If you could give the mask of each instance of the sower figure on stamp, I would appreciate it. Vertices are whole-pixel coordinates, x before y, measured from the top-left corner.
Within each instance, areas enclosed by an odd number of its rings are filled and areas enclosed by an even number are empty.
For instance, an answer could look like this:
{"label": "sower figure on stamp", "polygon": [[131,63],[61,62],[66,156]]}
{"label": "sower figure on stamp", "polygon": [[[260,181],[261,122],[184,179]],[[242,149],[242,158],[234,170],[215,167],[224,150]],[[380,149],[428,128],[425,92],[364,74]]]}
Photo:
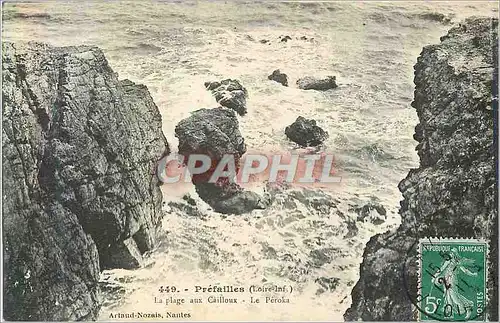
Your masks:
{"label": "sower figure on stamp", "polygon": [[477,276],[479,273],[470,271],[467,267],[475,264],[475,260],[462,257],[458,254],[457,248],[452,248],[450,254],[448,254],[438,272],[438,275],[432,279],[431,293],[433,285],[440,285],[444,286],[444,292],[443,296],[445,301],[444,308],[445,313],[450,310],[450,317],[452,309],[457,309],[458,313],[466,313],[465,319],[467,320],[470,316],[474,305],[474,302],[468,299],[460,293],[458,282],[459,281],[458,277],[461,271],[462,272],[470,276]]}

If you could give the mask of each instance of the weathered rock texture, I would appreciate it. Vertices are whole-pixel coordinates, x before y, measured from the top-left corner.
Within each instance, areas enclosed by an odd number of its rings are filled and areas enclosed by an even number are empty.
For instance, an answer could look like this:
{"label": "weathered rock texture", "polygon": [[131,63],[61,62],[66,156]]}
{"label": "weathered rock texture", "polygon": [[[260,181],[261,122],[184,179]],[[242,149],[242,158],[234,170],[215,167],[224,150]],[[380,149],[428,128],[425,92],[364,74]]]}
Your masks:
{"label": "weathered rock texture", "polygon": [[355,207],[349,210],[358,214],[356,221],[365,222],[367,221],[377,225],[382,223],[386,221],[387,216],[387,212],[383,205],[377,203],[371,202],[366,204],[361,207]]}
{"label": "weathered rock texture", "polygon": [[278,70],[274,70],[273,73],[268,76],[268,79],[279,83],[283,85],[284,86],[288,86],[288,78],[286,74],[285,73],[281,73],[279,69]]}
{"label": "weathered rock texture", "polygon": [[206,82],[205,87],[212,92],[216,100],[221,106],[226,107],[235,111],[242,116],[247,113],[246,100],[248,97],[248,93],[247,91],[238,80],[226,79],[219,82]]}
{"label": "weathered rock texture", "polygon": [[233,156],[235,164],[235,176],[239,169],[240,159],[246,151],[246,146],[239,130],[239,124],[235,113],[231,110],[220,108],[213,109],[201,109],[193,112],[191,116],[180,121],[174,130],[179,140],[179,154],[184,155],[186,164],[190,154],[200,154],[209,156],[211,160],[211,167],[204,173],[192,176],[192,181],[200,198],[210,205],[216,212],[232,214],[241,214],[257,208],[264,207],[258,194],[249,191],[245,191],[236,183],[230,183],[227,178],[219,178],[215,184],[208,181],[225,155]]}
{"label": "weathered rock texture", "polygon": [[[417,239],[425,237],[472,237],[490,240],[489,277],[489,302],[487,310],[490,320],[498,321],[498,292],[497,288],[498,268],[498,227],[495,173],[496,141],[494,144],[494,115],[497,110],[497,101],[492,102],[492,89],[497,89],[497,29],[498,21],[485,18],[471,18],[451,29],[447,35],[441,38],[441,44],[424,47],[415,67],[415,90],[413,106],[417,111],[420,122],[417,126],[414,138],[419,142],[417,148],[420,159],[420,167],[411,171],[399,186],[404,198],[401,205],[402,224],[397,230],[373,237],[366,246],[360,271],[360,279],[352,292],[353,303],[345,315],[345,320],[394,320],[403,321],[412,319],[412,309],[405,285],[405,276],[410,298],[416,299],[416,254],[412,245]],[[403,264],[406,264],[407,269],[403,275]]]}
{"label": "weathered rock texture", "polygon": [[192,154],[206,154],[211,156],[214,161],[218,161],[226,154],[230,154],[234,156],[237,165],[240,158],[246,151],[246,145],[243,138],[240,133],[238,120],[234,112],[230,110],[219,108],[213,109],[200,109],[195,111],[187,118],[180,121],[175,129],[176,136],[179,140],[179,153],[186,157]]}
{"label": "weathered rock texture", "polygon": [[320,78],[307,76],[297,80],[296,83],[299,89],[308,90],[316,90],[323,91],[336,88],[338,87],[336,83],[336,76],[329,76],[325,78]]}
{"label": "weathered rock texture", "polygon": [[161,195],[154,172],[156,161],[169,150],[161,129],[161,116],[146,87],[127,80],[119,81],[99,49],[87,46],[56,48],[37,43],[19,44],[3,43],[3,161],[4,316],[9,320],[90,320],[96,318],[99,307],[97,298],[99,271],[105,267],[133,267],[138,265],[141,254],[152,248],[155,238],[155,231],[161,217]]}
{"label": "weathered rock texture", "polygon": [[310,146],[316,146],[322,144],[329,136],[328,132],[323,130],[322,128],[318,126],[315,120],[311,119],[307,119],[301,116],[299,116],[293,123],[285,128],[285,133],[288,138],[294,142],[300,145],[305,147]]}

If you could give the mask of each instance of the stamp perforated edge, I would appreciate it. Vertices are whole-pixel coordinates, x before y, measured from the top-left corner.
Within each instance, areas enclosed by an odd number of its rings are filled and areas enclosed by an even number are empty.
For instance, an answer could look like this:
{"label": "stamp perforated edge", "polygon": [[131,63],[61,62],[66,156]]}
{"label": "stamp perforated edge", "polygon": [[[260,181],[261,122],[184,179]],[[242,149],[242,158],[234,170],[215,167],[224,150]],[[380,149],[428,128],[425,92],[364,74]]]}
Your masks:
{"label": "stamp perforated edge", "polygon": [[[489,245],[489,241],[485,239],[479,238],[471,238],[449,237],[425,237],[419,239],[418,243],[417,252],[417,296],[421,292],[422,286],[422,262],[421,251],[422,242],[429,242],[433,243],[448,242],[480,243],[484,243],[486,249],[485,256],[485,260],[486,268],[484,269],[485,277],[485,298],[486,302],[484,320],[479,321],[473,320],[467,322],[489,322],[488,313],[486,310],[489,304],[488,284],[489,270],[490,263],[489,262],[490,254]],[[417,314],[416,321],[421,322],[421,313],[417,308]],[[416,302],[420,304],[420,300]]]}

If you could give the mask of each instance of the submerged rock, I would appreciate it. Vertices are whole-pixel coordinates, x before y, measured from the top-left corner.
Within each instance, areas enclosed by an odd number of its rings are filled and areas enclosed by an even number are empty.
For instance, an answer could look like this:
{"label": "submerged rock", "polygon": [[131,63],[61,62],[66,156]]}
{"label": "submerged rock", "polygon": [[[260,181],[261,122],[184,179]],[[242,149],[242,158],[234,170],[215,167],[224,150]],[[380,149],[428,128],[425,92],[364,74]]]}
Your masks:
{"label": "submerged rock", "polygon": [[311,119],[307,119],[299,115],[295,122],[285,128],[285,133],[289,139],[300,145],[305,147],[312,146],[316,146],[321,144],[328,138],[329,134],[317,125],[315,120]]}
{"label": "submerged rock", "polygon": [[320,278],[315,279],[315,283],[318,283],[322,288],[317,291],[316,293],[317,295],[322,293],[326,291],[332,292],[336,291],[335,290],[338,286],[340,282],[340,279],[335,277],[318,277]]}
{"label": "submerged rock", "polygon": [[293,39],[289,36],[288,35],[282,36],[284,35],[280,36],[279,37],[280,41],[282,42],[286,42],[290,40],[291,40]]}
{"label": "submerged rock", "polygon": [[359,232],[359,230],[357,226],[355,221],[350,219],[347,219],[346,221],[347,227],[347,231],[348,231],[344,236],[344,237],[342,238],[347,239],[357,236]]}
{"label": "submerged rock", "polygon": [[[373,237],[367,244],[360,269],[360,278],[352,292],[352,304],[344,316],[345,320],[391,321],[412,321],[414,309],[408,295],[415,301],[417,294],[417,252],[410,249],[419,238],[430,237],[480,238],[490,242],[488,289],[488,299],[485,311],[491,321],[498,321],[498,216],[496,199],[497,193],[495,164],[494,117],[498,107],[497,101],[492,101],[492,89],[497,89],[498,51],[498,19],[482,18],[469,18],[458,26],[451,29],[439,45],[425,46],[415,66],[415,92],[412,106],[416,109],[419,119],[415,135],[420,163],[419,168],[411,170],[408,175],[398,186],[404,198],[401,204],[401,226],[395,230]],[[408,270],[402,271],[405,263]]]}
{"label": "submerged rock", "polygon": [[283,85],[284,86],[288,86],[288,78],[286,74],[280,72],[279,68],[278,70],[274,70],[272,74],[268,76],[268,79],[279,83]]}
{"label": "submerged rock", "polygon": [[84,46],[59,48],[37,43],[20,44],[3,43],[3,144],[3,171],[4,315],[7,320],[38,321],[96,320],[99,309],[99,273],[102,268],[132,268],[141,265],[141,255],[154,247],[156,229],[161,219],[161,194],[156,177],[151,172],[162,155],[168,152],[168,145],[161,131],[161,116],[146,87],[127,80],[119,81],[100,50],[95,47]]}
{"label": "submerged rock", "polygon": [[387,212],[383,205],[376,203],[368,203],[361,207],[356,207],[351,210],[358,214],[357,221],[364,222],[368,221],[373,224],[378,225],[384,223],[387,217]]}
{"label": "submerged rock", "polygon": [[243,190],[239,185],[234,183],[230,184],[224,184],[218,183],[214,184],[210,183],[200,183],[196,185],[196,190],[202,200],[203,200],[212,207],[215,212],[226,214],[242,214],[250,212],[255,209],[264,209],[270,204],[265,198],[254,192]]}
{"label": "submerged rock", "polygon": [[207,216],[200,210],[199,210],[195,202],[195,204],[190,203],[188,199],[183,201],[171,201],[167,204],[170,209],[170,213],[175,212],[181,215],[185,216],[194,217],[199,219],[203,219]]}
{"label": "submerged rock", "polygon": [[421,13],[417,15],[418,18],[431,21],[440,22],[444,24],[448,24],[451,23],[451,18],[448,16],[441,13],[433,12],[428,12],[426,13]]}
{"label": "submerged rock", "polygon": [[250,41],[255,41],[255,38],[250,35],[246,34],[248,35],[245,35],[245,38]]}
{"label": "submerged rock", "polygon": [[212,92],[216,100],[221,106],[226,107],[235,111],[242,116],[247,113],[246,102],[247,97],[248,99],[248,92],[241,84],[238,80],[226,79],[219,82],[206,82],[205,87]]}
{"label": "submerged rock", "polygon": [[297,39],[310,42],[314,42],[314,38],[310,37],[312,38],[308,38],[307,36],[300,36],[302,37],[298,38]]}
{"label": "submerged rock", "polygon": [[183,195],[182,199],[188,203],[189,205],[196,206],[196,201],[189,195],[191,194],[186,194],[184,195]]}
{"label": "submerged rock", "polygon": [[336,88],[338,87],[336,83],[336,76],[329,76],[325,78],[319,78],[307,76],[302,78],[298,79],[296,83],[299,89],[308,90],[316,90],[323,91]]}

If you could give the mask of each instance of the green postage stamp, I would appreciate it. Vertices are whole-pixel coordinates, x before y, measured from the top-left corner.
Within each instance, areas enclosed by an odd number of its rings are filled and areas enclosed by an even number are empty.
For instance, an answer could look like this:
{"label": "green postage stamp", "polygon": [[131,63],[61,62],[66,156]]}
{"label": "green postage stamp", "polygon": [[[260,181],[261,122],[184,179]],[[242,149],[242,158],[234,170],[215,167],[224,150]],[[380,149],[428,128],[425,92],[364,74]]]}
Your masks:
{"label": "green postage stamp", "polygon": [[487,298],[487,291],[486,287],[488,246],[487,242],[475,239],[443,238],[426,238],[419,241],[419,281],[418,287],[419,321],[486,321],[485,309]]}

